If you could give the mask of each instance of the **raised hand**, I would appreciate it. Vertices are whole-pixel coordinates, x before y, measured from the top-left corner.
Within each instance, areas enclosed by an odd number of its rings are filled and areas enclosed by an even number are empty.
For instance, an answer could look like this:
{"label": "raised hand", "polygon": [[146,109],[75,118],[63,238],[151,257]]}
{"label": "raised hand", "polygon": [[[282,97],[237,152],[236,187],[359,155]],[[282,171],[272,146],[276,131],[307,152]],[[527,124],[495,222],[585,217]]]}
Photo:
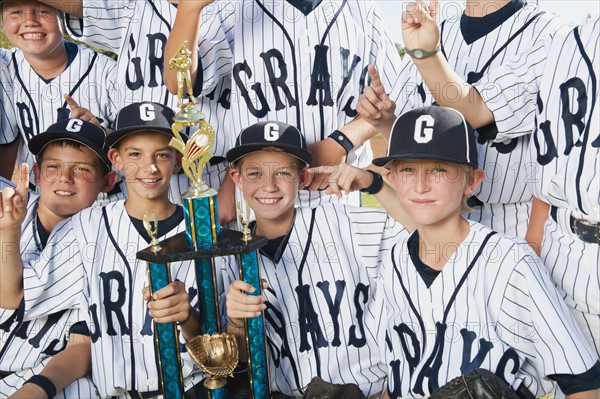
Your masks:
{"label": "raised hand", "polygon": [[414,3],[409,3],[402,15],[402,31],[404,43],[407,49],[411,50],[418,49],[426,51],[433,51],[438,48],[440,41],[440,31],[436,21],[439,5],[439,1],[431,1],[429,5],[424,1],[419,1]]}
{"label": "raised hand", "polygon": [[92,123],[100,127],[101,127],[101,123],[91,111],[86,108],[82,107],[68,94],[64,94],[64,97],[71,112],[68,118],[75,118]]}
{"label": "raised hand", "polygon": [[0,230],[18,230],[20,234],[21,225],[25,218],[27,210],[27,206],[29,185],[29,166],[25,163],[21,165],[19,176],[20,176],[15,189],[8,187],[4,188],[0,193]]}
{"label": "raised hand", "polygon": [[369,65],[368,70],[371,78],[372,84],[366,87],[361,95],[357,104],[357,110],[361,117],[375,127],[378,128],[396,119],[394,113],[396,105],[388,96],[381,80],[379,73],[373,65]]}

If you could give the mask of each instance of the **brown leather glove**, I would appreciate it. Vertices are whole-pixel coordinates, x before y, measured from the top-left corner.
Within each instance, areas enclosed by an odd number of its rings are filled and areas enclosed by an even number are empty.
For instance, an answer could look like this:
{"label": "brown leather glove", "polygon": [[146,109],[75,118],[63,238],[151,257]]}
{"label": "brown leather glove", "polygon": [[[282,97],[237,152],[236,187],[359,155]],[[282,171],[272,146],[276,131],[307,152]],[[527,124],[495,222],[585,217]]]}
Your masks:
{"label": "brown leather glove", "polygon": [[447,383],[432,394],[429,398],[432,399],[519,399],[515,391],[503,380],[488,370],[479,368],[468,373],[455,378]]}
{"label": "brown leather glove", "polygon": [[366,399],[362,392],[356,384],[332,384],[325,381],[318,377],[314,377],[308,385],[302,398],[303,399],[337,399],[341,398],[348,399]]}

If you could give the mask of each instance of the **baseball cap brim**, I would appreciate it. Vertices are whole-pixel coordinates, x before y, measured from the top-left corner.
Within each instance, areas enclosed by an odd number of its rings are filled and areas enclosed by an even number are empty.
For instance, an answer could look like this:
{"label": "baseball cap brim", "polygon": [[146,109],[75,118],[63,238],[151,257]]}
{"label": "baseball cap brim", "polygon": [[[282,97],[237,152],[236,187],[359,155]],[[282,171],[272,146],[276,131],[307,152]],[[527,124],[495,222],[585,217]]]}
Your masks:
{"label": "baseball cap brim", "polygon": [[149,127],[132,127],[115,130],[106,136],[106,143],[108,147],[112,147],[119,141],[126,137],[135,133],[149,132],[162,133],[174,137],[174,135],[171,129],[160,127]]}
{"label": "baseball cap brim", "polygon": [[226,156],[227,161],[231,163],[235,162],[244,156],[251,153],[261,151],[268,148],[279,148],[283,150],[283,152],[288,154],[302,161],[308,165],[312,162],[312,157],[309,152],[301,148],[294,146],[280,145],[282,144],[272,145],[268,145],[264,143],[251,144],[247,144],[230,149],[227,153]]}
{"label": "baseball cap brim", "polygon": [[411,154],[406,154],[391,156],[381,157],[373,159],[372,163],[376,166],[384,167],[390,162],[396,160],[418,160],[422,159],[427,160],[436,160],[453,163],[460,164],[469,165],[474,167],[478,166],[476,162],[464,162],[464,160],[459,160],[455,158],[449,157],[444,156],[436,154],[424,154],[415,153]]}
{"label": "baseball cap brim", "polygon": [[104,163],[109,169],[113,166],[107,155],[104,151],[98,148],[97,144],[78,135],[63,131],[47,131],[42,134],[36,136],[29,140],[28,145],[29,150],[33,155],[37,156],[50,144],[56,141],[63,140],[69,140],[84,145],[93,151]]}

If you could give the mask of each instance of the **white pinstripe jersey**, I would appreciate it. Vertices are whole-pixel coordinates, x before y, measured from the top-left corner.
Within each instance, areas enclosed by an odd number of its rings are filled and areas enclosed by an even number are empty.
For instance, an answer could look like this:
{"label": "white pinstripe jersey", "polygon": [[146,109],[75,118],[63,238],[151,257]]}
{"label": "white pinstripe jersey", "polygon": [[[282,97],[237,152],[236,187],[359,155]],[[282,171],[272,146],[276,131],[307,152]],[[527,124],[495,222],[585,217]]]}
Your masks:
{"label": "white pinstripe jersey", "polygon": [[[218,1],[203,10],[201,18],[199,52],[203,75],[202,94],[211,93],[217,82],[226,75],[232,79],[230,102],[231,114],[224,129],[227,136],[236,137],[243,128],[260,121],[275,120],[298,127],[305,136],[308,145],[323,140],[333,131],[347,124],[357,115],[355,109],[358,98],[368,80],[367,65],[371,63],[378,67],[384,83],[389,87],[396,77],[400,60],[395,46],[387,34],[375,1],[339,0],[324,0],[307,16],[286,1],[239,0],[235,1]],[[348,162],[357,166],[366,166],[371,160],[372,154],[368,143],[349,153]],[[321,203],[321,193],[304,191],[300,193],[300,204],[307,206],[315,206]],[[350,200],[343,199],[358,206],[359,194],[355,193]],[[339,202],[336,196],[323,197],[323,202]]]}
{"label": "white pinstripe jersey", "polygon": [[[14,48],[10,55],[8,70],[14,88],[13,99],[18,127],[23,139],[17,163],[27,162],[31,167],[35,161],[33,156],[29,152],[27,144],[31,138],[43,132],[51,125],[61,119],[68,118],[70,111],[63,97],[63,93],[69,93],[79,105],[90,110],[105,126],[111,126],[115,116],[112,95],[112,84],[115,78],[115,64],[113,60],[101,54],[95,52],[81,45],[77,45],[77,55],[70,65],[57,77],[48,82],[44,81],[31,67],[24,57],[22,51]],[[5,142],[12,142],[17,136],[4,138]]]}
{"label": "white pinstripe jersey", "polygon": [[16,119],[12,99],[13,93],[12,82],[9,76],[6,65],[8,62],[9,52],[3,49],[0,49],[0,143],[9,143],[10,138],[16,137],[17,133]]}
{"label": "white pinstripe jersey", "polygon": [[600,222],[600,114],[598,102],[600,93],[598,86],[600,78],[600,20],[597,19],[574,29],[566,29],[557,34],[551,45],[545,71],[541,80],[537,103],[536,127],[530,149],[531,160],[537,165],[533,187],[534,195],[546,202],[557,207],[570,209],[575,217],[585,219],[596,223]]}
{"label": "white pinstripe jersey", "polygon": [[419,273],[405,243],[399,243],[393,247],[381,265],[377,298],[385,303],[381,319],[386,321],[385,341],[380,344],[385,351],[388,368],[388,388],[392,398],[425,397],[454,378],[477,368],[485,368],[502,377],[516,390],[523,382],[535,396],[539,397],[550,391],[554,385],[544,376],[556,374],[580,374],[590,369],[597,361],[597,356],[586,342],[544,267],[525,241],[498,234],[478,223],[470,222],[470,232],[464,241],[451,248],[457,251],[449,257],[442,271],[428,288]]}
{"label": "white pinstripe jersey", "polygon": [[[164,48],[176,15],[177,8],[166,0],[83,0],[83,26],[78,19],[68,18],[68,29],[77,39],[87,44],[116,53],[118,57],[116,70],[118,76],[115,101],[117,110],[135,102],[152,101],[168,106],[178,112],[177,97],[169,93],[163,81],[164,55]],[[209,97],[200,100],[200,108],[216,131],[215,143],[211,151],[215,156],[223,156],[233,145],[236,136],[230,137],[221,132],[228,106],[229,82],[221,83]],[[204,171],[204,178],[210,187],[218,189],[224,177],[224,165],[211,167],[207,166]],[[175,193],[184,193],[190,185],[185,175],[178,175],[171,180],[170,197],[173,202],[181,204],[181,198]]]}
{"label": "white pinstripe jersey", "polygon": [[[4,398],[10,396],[26,382],[29,377],[40,372],[53,356],[65,348],[71,326],[87,318],[76,309],[68,309],[56,312],[51,311],[46,314],[32,320],[23,321],[23,308],[15,310],[0,309],[0,371],[14,373],[0,381],[0,397]],[[39,256],[42,249],[36,221],[38,197],[31,193],[26,218],[22,225],[21,240],[21,253],[24,260],[31,261],[36,260]],[[85,397],[95,397],[95,388],[89,379],[84,378],[74,383],[72,387],[68,387],[64,395],[76,392],[80,393]]]}
{"label": "white pinstripe jersey", "polygon": [[[24,280],[25,319],[34,318],[50,310],[57,311],[62,309],[81,308],[88,314],[92,343],[92,374],[101,396],[126,396],[126,391],[134,389],[140,392],[156,391],[160,389],[154,341],[152,319],[148,316],[146,303],[143,299],[142,290],[148,283],[146,262],[136,260],[136,252],[150,245],[136,230],[124,208],[124,201],[118,201],[106,206],[86,209],[60,224],[54,230],[42,255],[43,264],[24,265]],[[190,293],[192,304],[197,300],[194,270],[192,262],[171,263],[172,279],[184,282]],[[185,351],[182,355],[184,380],[187,390],[204,377]],[[178,226],[160,239],[167,238],[185,230],[185,223],[183,219]]]}
{"label": "white pinstripe jersey", "polygon": [[[270,361],[271,389],[289,395],[302,397],[302,391],[315,375],[333,383],[356,383],[367,397],[381,391],[386,368],[381,362],[374,332],[377,321],[373,319],[372,298],[377,276],[378,261],[385,251],[386,244],[408,236],[405,229],[380,209],[358,208],[336,204],[327,204],[314,209],[298,208],[285,246],[278,263],[261,254],[261,278],[268,280],[269,288],[263,293],[267,301],[267,308],[264,313]],[[222,258],[230,263],[223,268],[225,285],[240,277],[234,259]]]}
{"label": "white pinstripe jersey", "polygon": [[[471,44],[467,44],[460,30],[460,16],[443,21],[441,25],[441,38],[443,52],[449,64],[459,76],[466,80],[471,72],[482,74],[481,80],[473,84],[480,92],[494,115],[499,137],[506,134],[515,140],[507,142],[506,138],[490,141],[483,140],[480,129],[478,141],[479,165],[486,173],[486,178],[475,195],[484,203],[501,204],[531,201],[531,192],[526,183],[531,171],[523,163],[526,159],[529,137],[533,127],[534,113],[532,107],[526,107],[528,82],[516,87],[514,79],[509,83],[499,80],[494,71],[510,61],[520,57],[535,47],[556,31],[560,25],[559,19],[549,14],[540,15],[519,34],[516,33],[540,12],[535,5],[527,4],[494,30]],[[391,91],[390,96],[399,104],[395,113],[400,114],[415,107],[431,104],[433,98],[409,56],[405,58],[397,87],[400,91]],[[504,48],[510,37],[516,34],[515,38]],[[527,60],[523,59],[525,65],[536,67]],[[442,94],[446,92],[442,87]]]}

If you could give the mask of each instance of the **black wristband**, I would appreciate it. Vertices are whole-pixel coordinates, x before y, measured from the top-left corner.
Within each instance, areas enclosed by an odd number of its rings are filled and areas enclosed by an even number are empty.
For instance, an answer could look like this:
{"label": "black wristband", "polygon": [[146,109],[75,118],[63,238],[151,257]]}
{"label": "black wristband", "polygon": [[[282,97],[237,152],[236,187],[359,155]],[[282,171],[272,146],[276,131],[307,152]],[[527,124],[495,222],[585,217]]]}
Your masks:
{"label": "black wristband", "polygon": [[354,145],[350,139],[342,132],[338,130],[334,130],[328,137],[333,139],[336,142],[343,147],[346,152],[346,156],[347,155],[353,150],[354,146]]}
{"label": "black wristband", "polygon": [[36,385],[43,389],[48,397],[48,399],[53,399],[56,395],[56,388],[54,384],[51,380],[46,377],[42,375],[35,375],[25,382],[27,383],[31,383]]}
{"label": "black wristband", "polygon": [[383,179],[382,175],[378,173],[371,170],[366,170],[369,172],[373,175],[373,180],[372,184],[368,187],[358,190],[361,192],[373,195],[374,194],[376,194],[382,189],[383,185]]}

